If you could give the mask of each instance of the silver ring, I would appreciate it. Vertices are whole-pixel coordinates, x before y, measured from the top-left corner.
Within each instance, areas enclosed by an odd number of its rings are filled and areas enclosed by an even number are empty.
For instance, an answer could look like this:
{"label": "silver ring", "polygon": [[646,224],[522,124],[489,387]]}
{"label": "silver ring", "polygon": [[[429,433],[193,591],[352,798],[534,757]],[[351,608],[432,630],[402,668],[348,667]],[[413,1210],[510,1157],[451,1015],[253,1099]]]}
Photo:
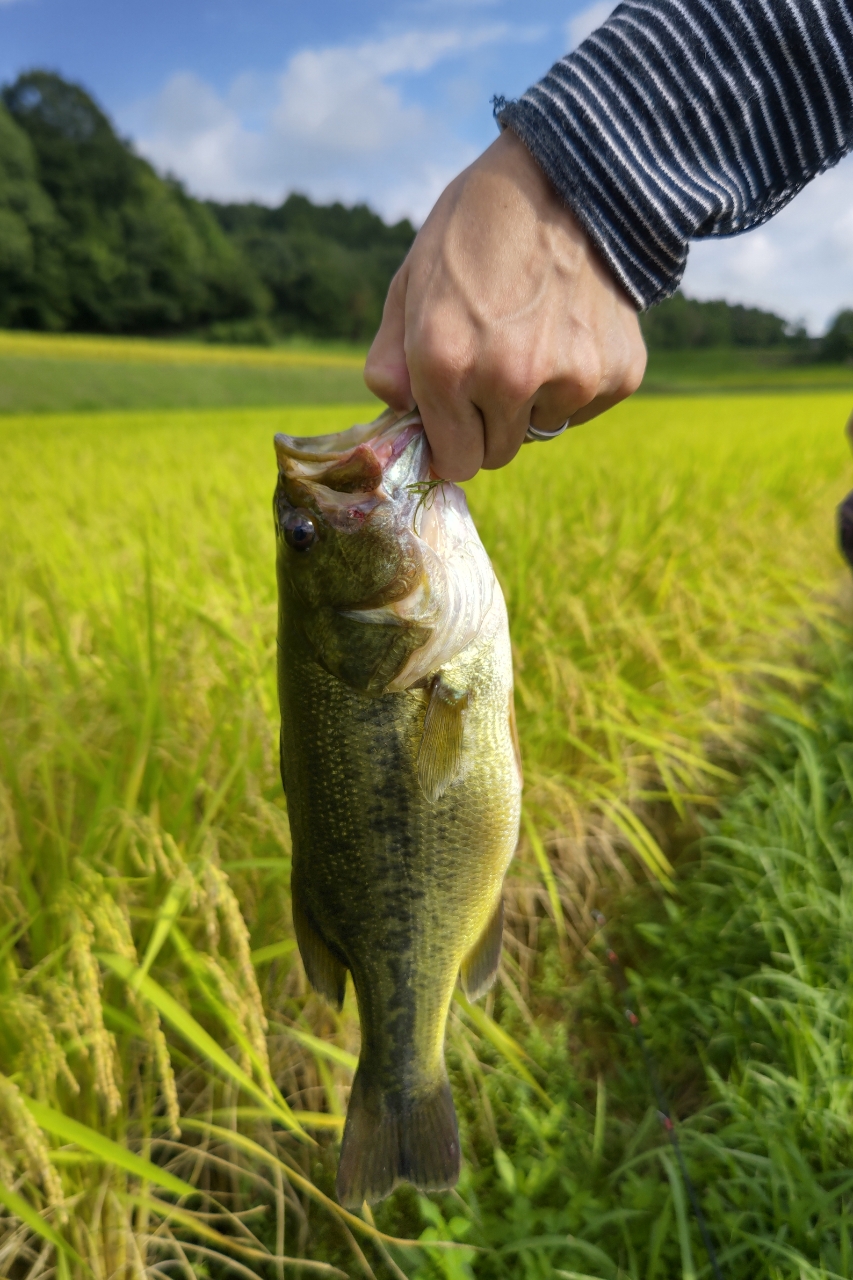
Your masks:
{"label": "silver ring", "polygon": [[531,424],[528,427],[524,440],[525,443],[530,442],[549,441],[555,439],[564,433],[571,426],[571,419],[567,418],[560,426],[552,430],[546,430],[538,428]]}

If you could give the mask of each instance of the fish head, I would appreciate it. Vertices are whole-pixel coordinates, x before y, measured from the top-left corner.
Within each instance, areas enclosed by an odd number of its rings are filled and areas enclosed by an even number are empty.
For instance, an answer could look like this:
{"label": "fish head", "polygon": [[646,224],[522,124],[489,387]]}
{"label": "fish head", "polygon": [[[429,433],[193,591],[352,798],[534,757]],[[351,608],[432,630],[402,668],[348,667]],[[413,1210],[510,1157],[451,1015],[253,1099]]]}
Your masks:
{"label": "fish head", "polygon": [[283,628],[298,626],[317,660],[333,674],[370,694],[401,690],[424,682],[476,635],[492,603],[495,576],[470,517],[462,489],[431,476],[429,447],[418,412],[400,415],[388,410],[376,420],[333,435],[299,438],[279,434],[274,438],[280,473],[274,499],[280,605]]}
{"label": "fish head", "polygon": [[274,437],[280,472],[274,503],[281,583],[307,608],[331,607],[335,610],[383,606],[410,592],[419,570],[413,530],[406,517],[414,499],[405,486],[417,483],[429,473],[429,455],[419,417],[413,414],[402,418],[389,412],[373,423],[356,426],[345,432],[320,437],[296,438],[280,434]]}

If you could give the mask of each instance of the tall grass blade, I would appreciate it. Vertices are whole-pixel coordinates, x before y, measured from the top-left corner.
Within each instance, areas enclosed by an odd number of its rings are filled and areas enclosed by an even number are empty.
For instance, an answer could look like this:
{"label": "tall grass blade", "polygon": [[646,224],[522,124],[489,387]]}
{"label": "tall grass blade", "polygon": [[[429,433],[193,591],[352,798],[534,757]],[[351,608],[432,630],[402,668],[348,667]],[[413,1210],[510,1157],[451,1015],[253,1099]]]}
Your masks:
{"label": "tall grass blade", "polygon": [[327,1263],[301,1258],[276,1255],[251,1246],[235,1236],[227,1236],[217,1230],[193,1213],[150,1197],[129,1195],[122,1198],[125,1203],[146,1208],[157,1215],[166,1225],[177,1224],[198,1238],[216,1246],[226,1264],[231,1254],[236,1253],[242,1257],[270,1264],[279,1263],[286,1266],[300,1267],[309,1272],[346,1277],[346,1273]]}
{"label": "tall grass blade", "polygon": [[684,1189],[680,1173],[676,1167],[674,1161],[668,1152],[661,1150],[658,1154],[666,1172],[670,1185],[673,1206],[676,1220],[678,1239],[681,1256],[681,1280],[696,1280],[696,1272],[692,1252],[690,1237],[690,1225]]}
{"label": "tall grass blade", "polygon": [[71,1246],[33,1207],[25,1198],[0,1181],[0,1202],[8,1212],[16,1217],[40,1237],[55,1248],[57,1252],[73,1262],[87,1275],[92,1275],[92,1269]]}
{"label": "tall grass blade", "polygon": [[29,1097],[24,1097],[25,1105],[41,1128],[64,1141],[74,1143],[106,1163],[182,1197],[197,1195],[197,1189],[168,1171],[137,1155],[88,1126]]}
{"label": "tall grass blade", "polygon": [[477,1030],[485,1037],[512,1068],[515,1073],[527,1084],[550,1106],[551,1101],[546,1092],[525,1065],[523,1059],[529,1057],[523,1049],[504,1029],[477,1006],[470,1003],[461,990],[457,988],[454,992],[454,999]]}
{"label": "tall grass blade", "polygon": [[309,1050],[315,1055],[335,1063],[345,1068],[353,1073],[358,1065],[358,1057],[330,1042],[320,1038],[291,1025],[276,1023],[275,1028],[281,1033],[289,1037]]}
{"label": "tall grass blade", "polygon": [[256,1100],[272,1119],[276,1120],[309,1144],[314,1141],[302,1128],[292,1110],[285,1104],[275,1102],[245,1073],[182,1006],[150,977],[137,978],[138,968],[124,957],[113,954],[100,954],[99,960],[130,985],[135,984],[141,995],[150,1001],[166,1021],[213,1066]]}
{"label": "tall grass blade", "polygon": [[141,963],[132,983],[132,989],[138,992],[141,984],[160,952],[182,911],[191,892],[195,866],[188,867],[189,874],[185,879],[173,882],[168,891],[157,914],[152,932]]}
{"label": "tall grass blade", "polygon": [[[297,1186],[310,1198],[362,1234],[394,1246],[409,1248],[421,1248],[419,1240],[395,1237],[384,1232],[339,1205],[323,1193],[318,1187],[295,1168],[292,1163],[285,1163],[252,1139],[236,1131],[192,1118],[183,1122],[185,1127],[210,1135],[268,1165],[280,1168],[286,1177]],[[441,1248],[471,1248],[451,1242],[442,1242]]]}
{"label": "tall grass blade", "polygon": [[548,894],[560,949],[564,958],[568,959],[568,937],[561,899],[553,869],[544,846],[529,812],[525,808],[522,812],[523,825],[541,873]]}

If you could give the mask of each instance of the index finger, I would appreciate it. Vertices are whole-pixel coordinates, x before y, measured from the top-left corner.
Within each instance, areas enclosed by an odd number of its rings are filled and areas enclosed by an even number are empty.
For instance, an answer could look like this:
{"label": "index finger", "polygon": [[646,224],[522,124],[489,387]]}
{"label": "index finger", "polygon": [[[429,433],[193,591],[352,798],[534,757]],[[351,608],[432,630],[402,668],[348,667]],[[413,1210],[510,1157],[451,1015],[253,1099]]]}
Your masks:
{"label": "index finger", "polygon": [[485,438],[483,418],[476,406],[464,397],[441,397],[413,378],[412,389],[432,452],[432,468],[436,475],[451,481],[463,481],[472,478],[482,466],[485,452]]}
{"label": "index finger", "polygon": [[405,307],[408,276],[408,264],[406,260],[392,280],[383,310],[382,322],[369,351],[364,368],[364,380],[370,391],[390,407],[400,411],[411,409],[414,404],[404,350],[405,328]]}

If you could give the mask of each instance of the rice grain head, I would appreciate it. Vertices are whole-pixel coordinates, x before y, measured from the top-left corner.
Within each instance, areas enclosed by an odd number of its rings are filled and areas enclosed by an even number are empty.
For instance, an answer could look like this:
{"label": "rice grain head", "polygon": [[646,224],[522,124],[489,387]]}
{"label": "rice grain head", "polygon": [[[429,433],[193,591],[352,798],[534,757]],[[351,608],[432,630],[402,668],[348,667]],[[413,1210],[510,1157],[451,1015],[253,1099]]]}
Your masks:
{"label": "rice grain head", "polygon": [[0,1116],[4,1117],[0,1132],[5,1149],[6,1164],[14,1166],[18,1162],[23,1163],[30,1176],[41,1185],[48,1205],[59,1211],[61,1218],[65,1217],[63,1206],[64,1195],[61,1180],[50,1158],[50,1150],[44,1135],[27,1108],[18,1086],[4,1075],[0,1074]]}

